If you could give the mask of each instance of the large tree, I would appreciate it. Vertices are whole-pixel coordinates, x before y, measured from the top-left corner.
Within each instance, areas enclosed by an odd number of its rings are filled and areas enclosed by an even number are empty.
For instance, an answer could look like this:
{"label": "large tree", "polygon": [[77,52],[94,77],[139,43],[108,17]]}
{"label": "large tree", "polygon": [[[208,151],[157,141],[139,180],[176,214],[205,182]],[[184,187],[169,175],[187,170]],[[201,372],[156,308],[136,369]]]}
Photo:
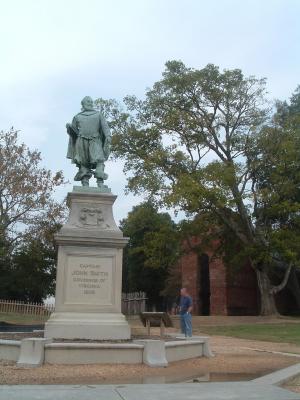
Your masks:
{"label": "large tree", "polygon": [[133,208],[126,219],[122,220],[120,225],[124,235],[129,237],[129,241],[124,250],[123,277],[123,291],[130,292],[145,291],[148,298],[148,305],[161,309],[163,300],[161,293],[165,286],[165,281],[168,274],[168,269],[173,265],[178,254],[178,245],[176,225],[172,220],[168,213],[159,213],[153,204],[147,202]]}
{"label": "large tree", "polygon": [[44,221],[49,219],[54,220],[59,219],[63,216],[65,208],[63,204],[54,200],[53,195],[55,189],[65,182],[61,170],[53,175],[51,171],[41,167],[41,153],[35,150],[31,150],[23,143],[19,143],[18,138],[18,132],[13,129],[7,132],[0,132],[0,224],[1,232],[9,243],[14,245],[26,236],[38,234]]}
{"label": "large tree", "polygon": [[28,302],[42,302],[48,295],[54,295],[55,291],[56,261],[56,251],[53,239],[53,235],[57,230],[58,227],[54,226],[49,240],[45,240],[42,236],[38,238],[32,238],[23,242],[16,248],[11,256],[10,261],[5,271],[5,275],[1,276],[0,287],[1,298],[17,300]]}
{"label": "large tree", "polygon": [[[210,64],[200,70],[186,67],[181,61],[167,61],[161,80],[155,83],[142,100],[130,95],[124,99],[125,109],[113,100],[106,101],[99,99],[97,103],[111,120],[113,132],[113,147],[116,156],[125,160],[125,172],[130,172],[128,179],[128,189],[136,193],[144,193],[163,205],[183,210],[190,215],[209,215],[210,224],[220,227],[220,232],[228,231],[236,248],[247,257],[256,273],[261,296],[261,315],[276,314],[274,295],[284,287],[288,279],[291,268],[298,265],[298,247],[291,227],[278,223],[278,217],[289,201],[287,215],[293,215],[294,224],[298,219],[299,205],[296,193],[299,186],[299,125],[280,124],[270,118],[270,108],[265,96],[265,79],[258,79],[252,76],[246,78],[240,69],[220,71],[218,67]],[[288,194],[281,185],[280,196],[275,196],[281,180],[290,174],[293,169],[293,178],[287,182]],[[282,267],[284,272],[280,282],[272,280],[272,271]],[[279,160],[275,159],[275,151]]]}
{"label": "large tree", "polygon": [[41,166],[41,156],[38,151],[29,149],[25,144],[19,142],[17,131],[12,129],[7,132],[0,132],[0,297],[14,298],[36,301],[53,292],[55,253],[53,242],[53,233],[57,230],[65,215],[65,204],[55,200],[53,194],[56,188],[65,182],[61,171],[54,174]]}

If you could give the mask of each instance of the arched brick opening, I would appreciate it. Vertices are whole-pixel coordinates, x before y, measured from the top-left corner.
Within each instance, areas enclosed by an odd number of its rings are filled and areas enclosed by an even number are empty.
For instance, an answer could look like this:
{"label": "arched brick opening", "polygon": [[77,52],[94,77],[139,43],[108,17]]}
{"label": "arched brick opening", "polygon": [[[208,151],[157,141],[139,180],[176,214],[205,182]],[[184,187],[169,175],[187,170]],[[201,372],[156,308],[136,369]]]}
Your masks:
{"label": "arched brick opening", "polygon": [[211,294],[210,287],[210,278],[209,257],[207,254],[204,253],[198,256],[198,272],[199,286],[198,284],[199,290],[199,314],[202,315],[206,315],[206,316],[210,315],[210,298]]}

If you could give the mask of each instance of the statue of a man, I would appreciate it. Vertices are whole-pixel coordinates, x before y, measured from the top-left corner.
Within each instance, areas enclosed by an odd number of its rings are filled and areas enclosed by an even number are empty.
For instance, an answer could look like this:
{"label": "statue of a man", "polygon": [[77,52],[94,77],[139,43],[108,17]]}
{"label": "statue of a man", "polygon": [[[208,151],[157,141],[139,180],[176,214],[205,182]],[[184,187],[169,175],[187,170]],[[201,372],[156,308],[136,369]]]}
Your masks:
{"label": "statue of a man", "polygon": [[109,177],[104,171],[104,163],[108,158],[110,151],[111,136],[108,125],[102,114],[98,111],[94,109],[94,103],[91,97],[85,96],[81,102],[82,108],[81,112],[74,116],[72,123],[66,125],[67,131],[70,136],[67,155],[79,169],[74,178],[75,181],[81,181],[83,186],[89,186],[89,179],[94,175],[97,180],[97,186],[102,188],[104,180]]}

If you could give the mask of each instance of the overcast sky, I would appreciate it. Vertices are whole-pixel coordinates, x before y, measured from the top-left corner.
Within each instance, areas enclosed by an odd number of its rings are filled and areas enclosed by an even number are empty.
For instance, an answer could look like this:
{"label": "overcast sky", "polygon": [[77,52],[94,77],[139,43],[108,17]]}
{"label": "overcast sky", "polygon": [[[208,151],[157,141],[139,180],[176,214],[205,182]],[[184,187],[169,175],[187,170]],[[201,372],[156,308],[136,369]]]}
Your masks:
{"label": "overcast sky", "polygon": [[[122,99],[127,94],[143,95],[145,89],[159,79],[166,60],[181,59],[190,67],[201,68],[208,63],[214,63],[222,68],[241,68],[247,76],[267,77],[270,99],[287,99],[300,82],[300,23],[300,0],[294,0],[131,0],[0,0],[0,42],[1,60],[0,89],[0,130],[6,130],[13,126],[20,131],[21,139],[31,147],[41,150],[44,165],[53,170],[62,169],[71,183],[56,195],[61,198],[71,189],[76,168],[65,157],[67,142],[65,125],[80,108],[80,101],[85,96]],[[119,196],[114,211],[117,219],[123,218],[141,198],[123,195],[126,180],[122,173],[122,164],[109,162],[106,169],[110,176],[108,183],[114,193]]]}

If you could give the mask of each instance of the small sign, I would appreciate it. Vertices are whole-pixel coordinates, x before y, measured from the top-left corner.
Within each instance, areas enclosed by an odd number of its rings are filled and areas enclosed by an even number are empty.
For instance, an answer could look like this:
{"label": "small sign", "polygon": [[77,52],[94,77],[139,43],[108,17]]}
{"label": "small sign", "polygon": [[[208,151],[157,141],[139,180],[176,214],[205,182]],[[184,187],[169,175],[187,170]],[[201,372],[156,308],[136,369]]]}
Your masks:
{"label": "small sign", "polygon": [[164,336],[164,328],[167,327],[172,327],[173,325],[169,315],[165,312],[141,312],[140,317],[141,321],[146,328],[147,326],[147,334],[150,335],[150,327],[160,327],[160,336]]}

